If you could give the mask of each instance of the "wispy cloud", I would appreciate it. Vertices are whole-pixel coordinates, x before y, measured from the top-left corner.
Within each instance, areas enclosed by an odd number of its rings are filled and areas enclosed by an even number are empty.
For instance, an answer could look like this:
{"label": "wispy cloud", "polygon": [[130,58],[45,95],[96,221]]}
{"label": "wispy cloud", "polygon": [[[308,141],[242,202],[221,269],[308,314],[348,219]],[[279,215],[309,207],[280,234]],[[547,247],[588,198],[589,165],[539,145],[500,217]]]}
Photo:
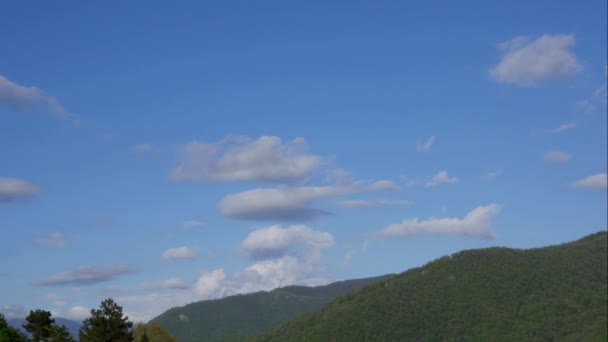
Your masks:
{"label": "wispy cloud", "polygon": [[95,266],[83,267],[73,270],[55,274],[50,276],[33,281],[31,285],[38,286],[78,285],[90,285],[112,280],[121,275],[133,273],[134,271],[131,267],[124,265],[112,265],[110,266]]}
{"label": "wispy cloud", "polygon": [[20,198],[29,197],[33,196],[39,192],[39,187],[26,181],[14,178],[0,177],[0,203],[10,202],[16,199]]}
{"label": "wispy cloud", "polygon": [[39,88],[31,86],[22,86],[10,80],[4,76],[0,74],[0,105],[5,106],[16,111],[37,110],[41,109],[49,111],[60,117],[68,117],[69,113],[65,109],[58,101],[57,99],[47,94]]}
{"label": "wispy cloud", "polygon": [[154,150],[154,146],[151,144],[147,143],[143,143],[141,144],[133,145],[130,149],[131,152],[137,154],[141,154],[151,152]]}
{"label": "wispy cloud", "polygon": [[444,184],[451,184],[456,183],[460,180],[459,179],[455,177],[449,177],[447,171],[444,170],[440,171],[435,175],[426,183],[426,187],[435,187]]}
{"label": "wispy cloud", "polygon": [[284,144],[278,136],[263,136],[256,140],[245,137],[230,136],[219,142],[212,144],[193,142],[182,147],[179,154],[179,162],[169,177],[174,180],[241,181],[290,182],[308,177],[311,173],[320,166],[323,160],[320,156],[308,154],[305,139],[298,138]]}
{"label": "wispy cloud", "polygon": [[169,260],[192,259],[198,257],[199,253],[196,248],[190,248],[186,246],[181,246],[183,247],[170,248],[165,251],[161,256],[162,259]]}
{"label": "wispy cloud", "polygon": [[339,205],[352,208],[360,208],[358,209],[367,208],[373,208],[394,206],[405,205],[409,205],[414,203],[412,201],[404,200],[374,199],[376,200],[352,199],[342,200],[337,202]]}
{"label": "wispy cloud", "polygon": [[416,143],[416,148],[417,152],[430,152],[434,144],[436,139],[435,136],[431,136],[424,142],[423,143],[419,142]]}
{"label": "wispy cloud", "polygon": [[287,221],[308,220],[329,214],[325,211],[311,207],[313,202],[325,198],[355,193],[374,191],[392,191],[400,189],[394,182],[387,180],[382,180],[373,183],[363,182],[356,182],[322,186],[281,187],[273,188],[260,188],[225,196],[218,204],[221,213],[225,216],[238,219],[251,220],[270,220]]}
{"label": "wispy cloud", "polygon": [[585,178],[579,180],[574,183],[574,186],[580,188],[589,188],[602,190],[606,190],[608,187],[608,173],[600,173],[598,174],[592,175]]}
{"label": "wispy cloud", "polygon": [[63,233],[57,231],[49,234],[50,235],[41,236],[35,239],[35,242],[39,244],[55,247],[63,247],[67,244],[66,243]]}
{"label": "wispy cloud", "polygon": [[497,171],[493,171],[486,173],[483,177],[483,179],[488,180],[493,180],[495,179],[502,174],[502,170],[495,170]]}
{"label": "wispy cloud", "polygon": [[571,160],[572,159],[572,155],[561,151],[555,150],[546,153],[544,157],[545,161],[553,163],[565,163]]}
{"label": "wispy cloud", "polygon": [[553,128],[553,133],[560,133],[576,128],[577,125],[574,123],[566,123],[568,124],[564,124],[554,129]]}
{"label": "wispy cloud", "polygon": [[579,101],[578,106],[583,109],[583,113],[588,114],[593,113],[599,105],[603,104],[605,107],[607,100],[607,87],[605,83],[604,85],[597,88],[595,90],[592,94],[583,100]]}
{"label": "wispy cloud", "polygon": [[477,207],[462,218],[430,218],[426,220],[410,219],[405,219],[400,223],[393,224],[389,225],[374,235],[375,237],[388,239],[401,238],[417,234],[427,233],[461,235],[491,239],[495,238],[495,234],[490,228],[491,220],[500,212],[500,207],[496,204]]}
{"label": "wispy cloud", "polygon": [[186,229],[192,229],[203,225],[204,223],[200,221],[196,220],[187,220],[182,223],[182,227]]}
{"label": "wispy cloud", "polygon": [[56,305],[64,305],[66,302],[65,298],[56,294],[52,293],[48,293],[43,296],[43,299],[46,301],[51,302]]}
{"label": "wispy cloud", "polygon": [[577,62],[575,54],[570,50],[575,43],[575,35],[545,35],[531,42],[525,37],[517,37],[497,45],[503,54],[501,62],[490,70],[490,76],[498,82],[526,86],[530,86],[548,79],[571,76],[577,74],[583,67]]}

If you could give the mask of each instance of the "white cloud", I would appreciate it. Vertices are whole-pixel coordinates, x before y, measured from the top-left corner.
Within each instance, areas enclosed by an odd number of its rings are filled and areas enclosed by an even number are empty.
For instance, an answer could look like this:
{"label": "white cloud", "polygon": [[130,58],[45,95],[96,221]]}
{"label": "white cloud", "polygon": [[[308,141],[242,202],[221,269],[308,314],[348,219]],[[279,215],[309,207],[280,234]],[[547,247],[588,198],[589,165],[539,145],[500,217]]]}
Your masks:
{"label": "white cloud", "polygon": [[39,237],[35,240],[35,242],[40,244],[55,247],[64,247],[66,244],[63,234],[63,233],[59,232],[55,231],[57,232],[53,232],[48,235]]}
{"label": "white cloud", "polygon": [[574,123],[566,123],[568,124],[564,124],[558,127],[553,130],[553,133],[562,133],[562,132],[576,128],[577,125]]}
{"label": "white cloud", "polygon": [[454,177],[450,178],[445,170],[441,170],[443,171],[440,171],[435,175],[426,183],[426,187],[433,187],[438,186],[442,184],[451,184],[459,182],[458,178]]}
{"label": "white cloud", "polygon": [[65,318],[78,321],[82,321],[87,318],[91,315],[90,310],[82,306],[74,306],[64,311],[60,312],[59,316]]}
{"label": "white cloud", "polygon": [[181,246],[183,247],[170,248],[165,251],[161,256],[162,259],[169,260],[190,259],[194,259],[199,255],[198,250],[194,248],[190,248],[186,246]]}
{"label": "white cloud", "polygon": [[491,77],[497,82],[514,84],[522,86],[528,86],[533,85],[541,81],[554,78],[572,76],[579,72],[583,68],[577,62],[576,57],[570,49],[575,43],[575,37],[571,35],[545,35],[531,42],[526,37],[518,37],[498,45],[503,54],[500,63],[490,70]]}
{"label": "white cloud", "polygon": [[297,257],[291,256],[287,256],[274,260],[263,260],[252,265],[239,274],[235,275],[229,288],[232,293],[247,293],[265,290],[271,290],[276,288],[295,284],[300,285],[315,286],[329,283],[329,279],[320,273],[320,253],[316,252],[310,252],[310,255]]}
{"label": "white cloud", "polygon": [[201,273],[194,286],[193,291],[198,295],[205,299],[213,297],[218,290],[222,287],[223,283],[226,278],[226,275],[223,269],[219,269],[211,272],[205,272]]}
{"label": "white cloud", "polygon": [[498,205],[494,204],[477,207],[462,218],[430,218],[426,220],[410,219],[404,219],[401,223],[391,224],[374,235],[379,238],[401,238],[416,234],[426,233],[445,234],[461,235],[491,239],[495,239],[495,234],[490,228],[491,220],[499,213],[500,209]]}
{"label": "white cloud", "polygon": [[28,87],[19,85],[13,82],[4,76],[0,75],[0,104],[16,111],[33,110],[41,109],[49,111],[61,117],[66,117],[70,115],[55,98],[46,94],[40,89],[36,87]]}
{"label": "white cloud", "polygon": [[0,177],[0,203],[6,202],[10,202],[18,198],[31,197],[39,192],[39,188],[35,185],[19,179],[4,177]]}
{"label": "white cloud", "polygon": [[579,101],[578,105],[583,109],[583,114],[589,114],[594,112],[598,105],[606,105],[607,99],[607,87],[605,83],[604,85],[597,88],[590,96],[583,100]]}
{"label": "white cloud", "polygon": [[190,229],[198,227],[204,224],[203,223],[203,222],[196,220],[187,220],[182,223],[183,228]]}
{"label": "white cloud", "polygon": [[125,312],[132,318],[137,317],[137,321],[145,321],[156,316],[169,308],[190,303],[197,301],[224,297],[230,295],[249,293],[259,291],[267,291],[280,287],[291,285],[305,285],[310,286],[323,285],[329,283],[330,279],[324,276],[321,269],[321,255],[317,249],[310,249],[299,255],[288,255],[272,260],[265,260],[254,263],[241,271],[231,275],[226,274],[224,269],[216,269],[212,271],[201,272],[189,290],[175,291],[164,293],[155,292],[133,295],[115,296],[116,301],[124,305]]}
{"label": "white cloud", "polygon": [[300,245],[309,246],[313,248],[327,248],[332,246],[334,242],[333,236],[326,232],[316,231],[304,225],[295,225],[284,228],[278,225],[268,226],[251,232],[241,245],[246,254],[252,259],[257,260],[273,258],[284,256],[288,250]]}
{"label": "white cloud", "polygon": [[350,199],[348,200],[342,200],[337,202],[339,205],[352,208],[373,208],[393,206],[404,205],[409,205],[413,202],[406,200],[400,200],[378,199],[373,200],[355,199]]}
{"label": "white cloud", "polygon": [[113,265],[109,266],[95,266],[83,267],[73,270],[55,274],[50,276],[33,281],[31,285],[38,286],[72,285],[89,285],[112,280],[118,276],[133,273],[133,269],[125,265]]}
{"label": "white cloud", "polygon": [[[275,226],[253,231],[242,243],[242,247],[253,259],[262,258],[244,269],[231,275],[227,274],[224,269],[220,268],[210,271],[204,271],[199,274],[196,280],[189,288],[185,288],[186,284],[178,280],[174,280],[162,282],[147,282],[131,290],[155,291],[150,293],[114,296],[119,303],[124,303],[125,312],[136,312],[138,317],[143,321],[156,316],[169,308],[197,301],[222,297],[236,294],[267,290],[289,285],[320,285],[329,283],[329,278],[324,276],[321,265],[322,257],[321,251],[333,244],[333,237],[326,233],[315,231],[304,226],[293,226],[286,228]],[[170,286],[176,287],[182,291],[166,291]],[[274,259],[264,259],[271,253],[278,257]]]}
{"label": "white cloud", "polygon": [[301,220],[309,220],[329,213],[310,206],[313,202],[320,199],[348,194],[373,191],[396,190],[400,188],[392,181],[383,180],[372,183],[356,182],[349,184],[318,186],[284,187],[270,188],[259,188],[225,196],[218,204],[221,213],[225,216],[238,219],[253,220],[278,220],[282,221]]}
{"label": "white cloud", "polygon": [[230,136],[217,143],[213,144],[200,143],[196,141],[182,147],[179,156],[179,162],[172,172],[170,177],[175,180],[242,181],[259,181],[286,182],[304,179],[320,166],[323,159],[317,155],[306,154],[307,146],[305,140],[301,138],[297,138],[287,143],[282,143],[280,138],[275,136],[262,136],[256,140],[252,140],[246,137],[238,137]]}
{"label": "white cloud", "polygon": [[544,157],[545,161],[555,163],[565,163],[571,160],[572,156],[573,155],[560,151],[554,150],[546,153]]}
{"label": "white cloud", "polygon": [[153,151],[154,149],[153,145],[152,144],[145,143],[141,144],[133,145],[130,149],[130,150],[132,153],[141,154]]}
{"label": "white cloud", "polygon": [[417,152],[430,152],[435,142],[435,136],[431,136],[423,143],[417,142],[416,144],[416,148]]}
{"label": "white cloud", "polygon": [[575,187],[584,188],[590,188],[602,190],[606,190],[608,187],[608,174],[604,173],[600,173],[598,174],[592,175],[580,180],[576,181],[574,184]]}

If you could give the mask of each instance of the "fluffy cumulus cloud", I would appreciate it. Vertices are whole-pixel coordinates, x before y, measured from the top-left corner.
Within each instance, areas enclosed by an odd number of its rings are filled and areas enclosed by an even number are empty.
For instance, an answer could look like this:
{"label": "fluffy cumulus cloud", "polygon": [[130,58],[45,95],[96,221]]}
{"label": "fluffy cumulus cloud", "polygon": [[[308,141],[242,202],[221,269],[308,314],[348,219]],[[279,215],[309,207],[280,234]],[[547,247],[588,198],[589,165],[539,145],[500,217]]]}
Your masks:
{"label": "fluffy cumulus cloud", "polygon": [[566,163],[571,160],[572,156],[572,155],[561,151],[555,150],[546,153],[544,157],[545,161],[553,163]]}
{"label": "fluffy cumulus cloud", "polygon": [[198,257],[199,251],[195,248],[190,248],[186,246],[181,246],[183,247],[170,248],[165,251],[161,256],[162,259],[169,260],[192,259]]}
{"label": "fluffy cumulus cloud", "polygon": [[337,202],[340,205],[346,207],[362,209],[367,208],[373,208],[394,206],[405,205],[409,205],[413,202],[406,200],[400,200],[378,199],[373,200],[355,199],[349,199],[347,200],[341,200]]}
{"label": "fluffy cumulus cloud", "polygon": [[423,143],[419,142],[416,143],[416,150],[419,152],[430,152],[435,142],[435,136],[431,136],[424,142]]}
{"label": "fluffy cumulus cloud", "polygon": [[224,269],[219,269],[201,272],[190,288],[177,291],[170,291],[159,289],[145,293],[115,296],[116,301],[122,304],[126,313],[136,321],[146,321],[156,316],[169,308],[202,300],[220,298],[225,296],[260,291],[268,291],[279,287],[297,284],[310,286],[323,285],[328,283],[332,280],[324,274],[321,267],[321,253],[317,250],[312,249],[298,255],[287,255],[280,258],[269,260],[262,260],[254,263],[242,270],[233,274],[227,274]]}
{"label": "fluffy cumulus cloud", "polygon": [[63,233],[59,232],[53,232],[48,235],[41,236],[35,239],[35,242],[39,244],[55,247],[64,247],[66,244],[65,239]]}
{"label": "fluffy cumulus cloud", "polygon": [[427,233],[461,235],[491,239],[495,238],[495,233],[491,230],[490,225],[493,218],[499,213],[500,209],[498,205],[494,204],[477,207],[462,218],[430,218],[426,220],[410,219],[404,219],[401,223],[391,224],[375,234],[376,238],[385,238],[389,239],[396,238],[401,238],[417,234]]}
{"label": "fluffy cumulus cloud", "polygon": [[579,180],[574,183],[574,187],[585,188],[589,188],[602,190],[606,190],[608,187],[608,173],[600,173],[598,174],[592,175],[585,178]]}
{"label": "fluffy cumulus cloud", "polygon": [[61,117],[65,117],[69,115],[67,111],[63,107],[54,97],[48,95],[39,88],[31,86],[23,86],[15,83],[9,79],[2,75],[0,75],[0,105],[4,106],[16,111],[35,110],[39,110],[40,109],[49,111]]}
{"label": "fluffy cumulus cloud", "polygon": [[311,207],[313,202],[324,198],[369,191],[399,190],[399,188],[393,181],[383,180],[371,183],[359,182],[351,182],[334,185],[266,188],[260,188],[225,196],[218,204],[220,210],[223,215],[232,218],[247,220],[272,220],[283,221],[308,220],[329,214],[322,210]]}
{"label": "fluffy cumulus cloud", "polygon": [[[176,279],[159,282],[150,282],[129,290],[138,293],[124,294],[125,290],[118,290],[125,295],[115,295],[116,300],[124,305],[125,311],[133,313],[143,320],[147,320],[172,307],[206,299],[220,298],[224,296],[270,290],[287,285],[304,285],[313,286],[327,284],[331,279],[324,273],[322,265],[322,252],[334,244],[334,238],[328,233],[317,231],[305,226],[291,226],[287,227],[269,226],[250,233],[241,243],[241,248],[252,260],[252,264],[237,272],[230,274],[221,268],[199,272],[195,282],[190,285]],[[172,291],[175,287],[180,291]]]}
{"label": "fluffy cumulus cloud", "polygon": [[193,287],[193,292],[205,299],[213,297],[223,286],[223,282],[226,280],[226,275],[223,269],[220,269],[209,272],[203,272],[201,273]]}
{"label": "fluffy cumulus cloud", "polygon": [[35,185],[30,183],[23,180],[13,178],[5,177],[0,177],[0,203],[10,202],[19,198],[30,197],[38,193],[40,189]]}
{"label": "fluffy cumulus cloud", "polygon": [[503,54],[502,59],[490,72],[491,77],[498,82],[523,86],[529,86],[548,79],[572,76],[579,72],[583,68],[578,63],[575,54],[570,50],[575,43],[575,37],[571,35],[545,35],[533,41],[523,37],[517,37],[497,45]]}
{"label": "fluffy cumulus cloud", "polygon": [[252,140],[246,137],[238,137],[230,136],[217,143],[208,144],[195,141],[182,147],[179,154],[179,162],[169,177],[175,180],[241,181],[256,181],[289,182],[306,178],[321,165],[323,158],[307,153],[307,145],[304,139],[298,138],[284,144],[278,136],[263,136],[256,140]]}
{"label": "fluffy cumulus cloud", "polygon": [[55,274],[47,277],[35,280],[31,283],[35,286],[49,286],[72,285],[90,285],[112,280],[121,275],[131,274],[135,271],[127,265],[112,265],[110,266],[95,266],[83,267],[73,270]]}
{"label": "fluffy cumulus cloud", "polygon": [[447,171],[443,170],[441,171],[440,171],[435,175],[426,183],[426,187],[435,187],[444,184],[451,184],[459,182],[458,178],[454,177],[449,177]]}
{"label": "fluffy cumulus cloud", "polygon": [[316,231],[304,225],[295,225],[284,228],[278,225],[274,225],[253,231],[247,237],[241,244],[243,250],[251,259],[258,260],[262,260],[284,256],[289,249],[302,245],[314,248],[327,248],[332,246],[334,242],[333,236],[326,232]]}

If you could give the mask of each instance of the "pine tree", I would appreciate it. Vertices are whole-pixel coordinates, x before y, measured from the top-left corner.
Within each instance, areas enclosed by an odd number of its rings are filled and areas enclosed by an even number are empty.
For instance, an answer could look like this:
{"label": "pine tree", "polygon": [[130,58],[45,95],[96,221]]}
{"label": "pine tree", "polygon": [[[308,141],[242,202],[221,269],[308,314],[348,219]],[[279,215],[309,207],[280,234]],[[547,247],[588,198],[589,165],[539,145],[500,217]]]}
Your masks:
{"label": "pine tree", "polygon": [[26,336],[16,329],[8,325],[5,319],[3,314],[0,313],[0,342],[26,342],[27,340]]}
{"label": "pine tree", "polygon": [[54,319],[51,318],[51,313],[48,311],[38,309],[34,311],[30,310],[30,312],[26,319],[28,323],[24,324],[23,327],[26,331],[30,333],[33,341],[37,342],[41,341],[45,341],[50,336],[51,328],[54,323]]}
{"label": "pine tree", "polygon": [[133,323],[129,320],[127,316],[123,317],[122,307],[117,304],[110,297],[102,302],[99,310],[91,309],[91,316],[83,321],[83,326],[79,332],[80,342],[128,342],[133,341],[132,327]]}
{"label": "pine tree", "polygon": [[51,329],[50,337],[49,341],[52,342],[75,342],[75,339],[74,339],[65,325],[60,326],[54,325]]}

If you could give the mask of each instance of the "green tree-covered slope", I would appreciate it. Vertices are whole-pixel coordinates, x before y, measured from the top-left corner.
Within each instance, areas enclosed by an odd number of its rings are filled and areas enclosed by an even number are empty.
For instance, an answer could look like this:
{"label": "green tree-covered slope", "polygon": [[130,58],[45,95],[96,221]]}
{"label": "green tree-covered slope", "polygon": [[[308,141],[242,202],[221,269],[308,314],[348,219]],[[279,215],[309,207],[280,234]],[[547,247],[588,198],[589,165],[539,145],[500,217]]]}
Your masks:
{"label": "green tree-covered slope", "polygon": [[413,269],[354,292],[338,297],[320,310],[305,314],[257,338],[262,341],[505,341],[607,341],[607,245],[606,232],[600,232],[570,243],[542,248],[524,250],[493,248],[465,251],[433,261],[422,267]]}
{"label": "green tree-covered slope", "polygon": [[264,291],[249,294],[232,296],[220,299],[201,301],[181,307],[173,308],[150,321],[160,324],[180,341],[239,340],[267,331],[303,313],[317,309],[328,303],[335,297],[355,290],[383,279],[390,276],[377,277],[336,282],[328,285],[315,287],[297,286],[290,286],[281,288],[268,292]]}

